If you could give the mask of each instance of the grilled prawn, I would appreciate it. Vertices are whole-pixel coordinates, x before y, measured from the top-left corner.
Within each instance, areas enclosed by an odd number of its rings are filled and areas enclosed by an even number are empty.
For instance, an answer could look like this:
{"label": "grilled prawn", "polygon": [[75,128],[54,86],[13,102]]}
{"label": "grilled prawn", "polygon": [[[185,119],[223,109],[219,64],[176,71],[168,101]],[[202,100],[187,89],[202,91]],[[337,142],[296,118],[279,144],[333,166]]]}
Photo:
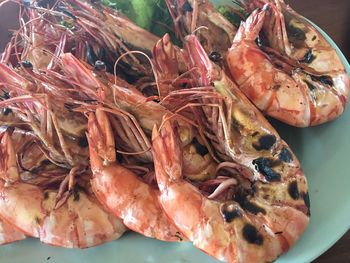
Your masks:
{"label": "grilled prawn", "polygon": [[[127,227],[143,235],[165,241],[183,241],[182,235],[172,222],[163,211],[159,202],[159,190],[155,187],[140,178],[135,173],[119,164],[116,158],[115,143],[114,135],[110,121],[116,122],[112,115],[109,116],[103,109],[99,109],[94,113],[90,113],[89,118],[89,144],[91,164],[91,168],[93,172],[92,187],[97,198],[115,215],[121,218]],[[120,130],[125,130],[116,133],[123,138],[121,133],[125,133],[129,141],[136,141],[141,140],[140,145],[145,137],[138,133],[141,131],[135,127],[127,127],[133,124],[126,116],[120,118],[124,121],[126,127],[120,127]],[[117,125],[112,126],[117,130]]]}
{"label": "grilled prawn", "polygon": [[[266,4],[265,8],[261,11],[254,10],[247,21],[242,23],[227,55],[227,64],[234,79],[245,94],[257,107],[265,113],[281,121],[294,126],[303,127],[318,125],[333,120],[342,114],[347,103],[350,86],[349,78],[337,53],[320,33],[304,18],[288,7],[280,0],[274,1],[252,1],[252,5],[261,7],[262,3]],[[268,40],[267,45],[260,48],[255,41],[258,37],[262,28]]]}
{"label": "grilled prawn", "polygon": [[[272,261],[293,246],[305,230],[309,221],[309,205],[307,181],[299,162],[290,149],[256,108],[244,96],[231,80],[210,61],[204,50],[194,36],[188,36],[185,43],[186,53],[198,88],[175,92],[168,96],[177,98],[181,102],[189,103],[197,109],[203,128],[223,162],[219,164],[218,170],[226,170],[225,179],[217,175],[215,185],[210,179],[205,185],[190,183],[182,167],[182,155],[176,122],[165,121],[159,130],[153,129],[153,151],[157,181],[161,192],[161,203],[168,216],[172,218],[183,234],[199,248],[220,260],[231,262],[263,262]],[[180,208],[177,203],[183,204]]]}
{"label": "grilled prawn", "polygon": [[[56,246],[84,248],[98,245],[116,239],[122,235],[126,230],[121,221],[104,210],[91,192],[88,179],[88,172],[74,168],[69,171],[57,167],[48,160],[33,134],[16,129],[1,133],[1,140],[0,147],[2,159],[0,170],[0,196],[0,217],[17,228],[28,236],[40,238],[42,242]],[[72,185],[74,176],[76,184]],[[65,190],[69,187],[71,192]]]}

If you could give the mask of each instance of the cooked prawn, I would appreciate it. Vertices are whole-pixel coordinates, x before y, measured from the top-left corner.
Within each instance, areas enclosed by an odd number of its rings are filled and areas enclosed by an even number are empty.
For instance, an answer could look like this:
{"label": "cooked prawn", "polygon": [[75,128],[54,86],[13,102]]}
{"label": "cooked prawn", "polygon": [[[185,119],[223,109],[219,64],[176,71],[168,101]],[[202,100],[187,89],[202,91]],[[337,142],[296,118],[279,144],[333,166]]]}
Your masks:
{"label": "cooked prawn", "polygon": [[[265,262],[274,260],[293,245],[304,231],[309,221],[308,216],[301,211],[291,206],[283,204],[285,201],[291,199],[285,187],[289,180],[292,185],[303,185],[304,177],[300,169],[295,175],[284,175],[281,182],[266,184],[258,181],[252,182],[253,190],[243,195],[243,199],[239,200],[237,193],[235,200],[217,201],[204,196],[197,188],[185,179],[186,175],[182,171],[181,152],[178,135],[169,121],[164,124],[159,132],[155,128],[153,134],[153,149],[156,175],[161,194],[160,201],[168,216],[173,219],[175,223],[185,236],[194,243],[194,245],[217,259],[229,262]],[[270,201],[270,195],[274,195],[280,199],[280,203]]]}
{"label": "cooked prawn", "polygon": [[[196,187],[188,182],[186,172],[182,169],[183,163],[181,159],[182,151],[178,144],[178,136],[171,121],[162,124],[160,131],[153,129],[153,149],[156,175],[161,194],[161,202],[166,212],[184,234],[198,247],[218,259],[230,262],[261,262],[272,261],[292,246],[301,236],[309,222],[309,205],[307,181],[298,161],[286,143],[280,138],[275,130],[219,67],[213,64],[195,36],[188,36],[185,40],[185,48],[188,65],[197,88],[175,92],[169,95],[182,103],[192,105],[200,115],[204,130],[221,159],[226,160],[217,169],[231,171],[233,175],[216,175],[215,179],[206,181]],[[181,208],[175,205],[178,203],[184,204]],[[189,199],[193,202],[183,201]]]}
{"label": "cooked prawn", "polygon": [[[107,74],[102,75],[93,70],[69,53],[62,54],[63,69],[68,77],[82,89],[90,89],[87,93],[96,94],[93,98],[99,100],[99,102],[117,110],[123,110],[132,114],[140,125],[143,130],[150,139],[153,126],[161,124],[163,116],[171,112],[160,104],[150,100],[146,97],[132,85],[129,84],[117,77],[112,77],[113,84]],[[200,136],[194,132],[192,126],[182,120],[180,129],[182,144],[184,148],[185,168],[188,174],[191,178],[201,180],[209,178],[213,175],[217,165],[207,150],[204,142],[200,143]],[[158,44],[155,48],[157,55],[155,58],[157,65],[157,74],[159,78],[160,85],[164,86],[164,95],[168,94],[170,90],[176,89],[172,84],[169,74],[173,77],[178,76],[179,72],[171,69],[178,69],[177,62],[177,57],[168,57],[162,53],[163,44],[172,50],[172,46],[169,42],[168,36],[165,36]],[[166,64],[168,59],[173,60],[171,67],[164,67],[159,65]],[[200,149],[203,149],[200,154]]]}
{"label": "cooked prawn", "polygon": [[233,25],[223,16],[218,12],[210,1],[198,0],[166,0],[169,11],[174,21],[177,34],[183,39],[186,35],[194,33],[197,29],[201,29],[196,32],[207,53],[212,53],[213,59],[217,61],[224,57],[228,48],[229,48],[236,33],[237,28]]}
{"label": "cooked prawn", "polygon": [[[126,226],[131,229],[146,236],[165,241],[182,241],[182,235],[172,222],[163,211],[159,202],[159,190],[148,184],[138,177],[135,173],[119,164],[116,158],[115,141],[108,115],[102,110],[97,109],[95,113],[90,113],[89,118],[89,132],[88,136],[90,153],[91,167],[93,172],[92,187],[97,198],[115,215],[121,218]],[[137,136],[129,140],[137,139]],[[125,130],[131,127],[124,127]]]}
{"label": "cooked prawn", "polygon": [[[296,31],[302,33],[306,39],[303,43],[308,46],[307,50],[296,45],[294,49],[288,41],[288,37],[285,31],[285,25],[282,12],[275,7],[271,11],[267,11],[265,7],[262,11],[253,11],[249,18],[240,27],[227,56],[227,64],[234,79],[245,94],[258,108],[268,115],[293,126],[304,127],[318,125],[334,119],[343,113],[347,100],[350,86],[349,79],[341,62],[335,51],[311,25],[293,12],[291,23],[295,23]],[[276,26],[269,25],[273,22],[268,19],[269,28],[268,35],[272,48],[260,49],[255,41],[259,34],[269,13],[273,12]],[[277,37],[281,35],[283,42]]]}
{"label": "cooked prawn", "polygon": [[[125,232],[125,228],[121,221],[105,211],[91,193],[88,184],[83,191],[81,187],[74,187],[74,194],[64,193],[64,202],[57,203],[59,196],[63,193],[51,187],[64,178],[69,178],[64,170],[47,165],[38,169],[34,169],[36,165],[49,162],[33,139],[33,136],[16,129],[12,133],[8,131],[1,134],[1,156],[2,156],[0,173],[1,177],[0,182],[0,212],[1,218],[15,226],[26,235],[39,238],[42,242],[56,246],[85,248],[98,245],[118,238]],[[25,146],[31,143],[31,151],[25,151]],[[17,164],[16,158],[24,167],[20,168]],[[71,170],[70,175],[77,172],[77,168]]]}

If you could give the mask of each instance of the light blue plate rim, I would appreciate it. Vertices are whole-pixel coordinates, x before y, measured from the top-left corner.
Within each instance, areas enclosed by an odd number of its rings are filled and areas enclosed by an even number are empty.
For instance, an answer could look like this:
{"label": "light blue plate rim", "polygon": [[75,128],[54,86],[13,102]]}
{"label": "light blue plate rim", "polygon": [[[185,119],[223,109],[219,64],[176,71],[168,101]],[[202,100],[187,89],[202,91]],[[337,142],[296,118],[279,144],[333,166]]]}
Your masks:
{"label": "light blue plate rim", "polygon": [[[347,226],[345,226],[339,230],[338,229],[338,234],[336,234],[334,238],[325,243],[322,247],[320,245],[319,253],[313,255],[309,255],[306,259],[305,263],[311,262],[316,259],[327,251],[343,237],[350,229],[350,210],[349,213],[349,222]],[[308,19],[307,20],[320,32],[336,51],[342,62],[345,68],[348,75],[350,76],[350,65],[348,61],[343,53],[332,38],[323,30],[316,24]]]}

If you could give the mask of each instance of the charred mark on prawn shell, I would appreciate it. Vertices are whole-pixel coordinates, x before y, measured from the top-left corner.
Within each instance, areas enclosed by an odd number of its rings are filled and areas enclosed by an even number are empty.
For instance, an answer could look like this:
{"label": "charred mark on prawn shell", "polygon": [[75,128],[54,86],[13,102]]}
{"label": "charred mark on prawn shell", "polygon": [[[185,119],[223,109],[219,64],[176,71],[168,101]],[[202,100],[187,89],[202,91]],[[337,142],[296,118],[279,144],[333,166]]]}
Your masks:
{"label": "charred mark on prawn shell", "polygon": [[249,191],[248,191],[245,189],[240,188],[235,195],[234,200],[238,203],[239,203],[242,208],[247,211],[255,215],[261,213],[265,215],[266,213],[265,209],[264,209],[253,203],[248,200],[248,196],[249,196],[255,192],[255,185],[253,185],[251,190]]}
{"label": "charred mark on prawn shell", "polygon": [[288,190],[289,195],[293,198],[291,199],[298,200],[300,197],[300,195],[298,187],[297,181],[293,181],[289,183]]}
{"label": "charred mark on prawn shell", "polygon": [[316,57],[315,56],[312,52],[313,52],[312,49],[309,49],[307,53],[305,55],[303,59],[304,60],[299,61],[302,63],[305,63],[309,64],[313,62],[314,61]]}
{"label": "charred mark on prawn shell", "polygon": [[266,213],[265,209],[262,208],[255,204],[251,202],[250,202],[246,197],[242,203],[241,202],[242,208],[251,213],[255,215],[260,214],[258,213],[266,214]]}
{"label": "charred mark on prawn shell", "polygon": [[263,236],[260,234],[259,233],[255,226],[254,226],[250,224],[246,224],[243,229],[242,233],[244,238],[248,243],[258,245],[262,245],[263,243]]}
{"label": "charred mark on prawn shell", "polygon": [[259,158],[254,160],[253,163],[255,165],[257,170],[262,174],[263,174],[267,181],[272,182],[277,182],[281,181],[281,175],[272,169],[273,161],[270,159],[262,157]]}
{"label": "charred mark on prawn shell", "polygon": [[253,143],[253,147],[257,150],[259,151],[264,150],[270,150],[276,142],[276,136],[272,135],[265,135],[261,137],[260,136],[258,143]]}
{"label": "charred mark on prawn shell", "polygon": [[279,155],[279,160],[285,162],[285,163],[289,163],[293,161],[293,159],[292,155],[289,150],[285,147],[283,147]]}
{"label": "charred mark on prawn shell", "polygon": [[297,44],[302,42],[306,40],[306,35],[304,31],[290,24],[288,24],[286,28],[287,29],[287,33],[289,38],[292,43]]}
{"label": "charred mark on prawn shell", "polygon": [[308,88],[309,88],[310,91],[312,91],[316,90],[316,87],[310,82],[306,80],[304,82],[306,83]]}
{"label": "charred mark on prawn shell", "polygon": [[310,201],[309,194],[307,191],[306,193],[302,193],[302,197],[304,201],[306,206],[307,206],[308,210],[307,214],[309,217],[311,213],[310,212]]}
{"label": "charred mark on prawn shell", "polygon": [[318,81],[326,85],[333,86],[334,84],[334,83],[331,77],[329,76],[318,76],[310,75],[312,80],[314,81]]}

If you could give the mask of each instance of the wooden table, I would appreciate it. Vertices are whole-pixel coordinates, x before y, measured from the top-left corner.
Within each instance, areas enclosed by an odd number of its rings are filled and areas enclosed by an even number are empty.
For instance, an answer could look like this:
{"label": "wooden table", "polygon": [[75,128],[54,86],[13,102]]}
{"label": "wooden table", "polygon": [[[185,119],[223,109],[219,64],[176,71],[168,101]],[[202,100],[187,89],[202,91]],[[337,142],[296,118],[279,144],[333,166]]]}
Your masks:
{"label": "wooden table", "polygon": [[[293,8],[318,25],[334,40],[346,56],[349,61],[350,59],[350,0],[286,0]],[[345,236],[323,255],[313,262],[315,263],[350,263],[350,230]]]}
{"label": "wooden table", "polygon": [[[350,18],[348,17],[350,13],[350,0],[287,0],[295,9],[318,25],[332,37],[350,61]],[[350,232],[349,232],[328,251],[313,263],[346,263],[350,262]],[[17,28],[11,23],[13,20],[13,12],[3,12],[0,9],[0,15],[9,17],[9,19],[2,19],[3,23],[0,24],[0,31],[3,35],[5,29],[12,28]],[[0,40],[0,47],[5,42]]]}

